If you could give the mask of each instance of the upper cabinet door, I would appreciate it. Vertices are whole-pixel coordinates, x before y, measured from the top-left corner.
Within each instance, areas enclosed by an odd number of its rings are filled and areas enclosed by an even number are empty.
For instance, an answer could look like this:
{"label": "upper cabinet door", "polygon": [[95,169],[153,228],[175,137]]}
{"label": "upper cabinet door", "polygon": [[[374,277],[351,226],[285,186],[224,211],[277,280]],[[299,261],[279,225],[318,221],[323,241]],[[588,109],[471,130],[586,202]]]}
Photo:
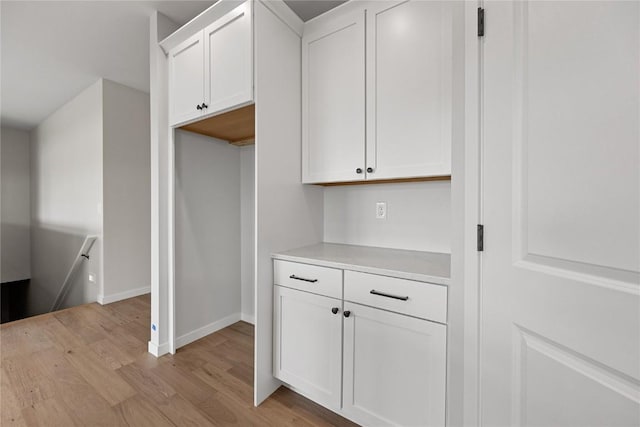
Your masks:
{"label": "upper cabinet door", "polygon": [[203,102],[204,76],[204,56],[202,31],[200,31],[169,52],[169,109],[170,123],[175,124],[191,120],[201,115],[201,106]]}
{"label": "upper cabinet door", "polygon": [[302,112],[303,116],[302,155],[303,183],[352,181],[364,179],[365,113],[365,40],[364,10],[354,13],[340,16],[312,29],[304,34],[302,42],[302,73],[303,93]]}
{"label": "upper cabinet door", "polygon": [[374,2],[367,10],[367,180],[451,175],[452,97],[452,6],[445,1],[410,0]]}
{"label": "upper cabinet door", "polygon": [[252,1],[247,1],[204,29],[205,66],[205,76],[204,101],[206,105],[205,114],[222,111],[253,101],[253,66]]}

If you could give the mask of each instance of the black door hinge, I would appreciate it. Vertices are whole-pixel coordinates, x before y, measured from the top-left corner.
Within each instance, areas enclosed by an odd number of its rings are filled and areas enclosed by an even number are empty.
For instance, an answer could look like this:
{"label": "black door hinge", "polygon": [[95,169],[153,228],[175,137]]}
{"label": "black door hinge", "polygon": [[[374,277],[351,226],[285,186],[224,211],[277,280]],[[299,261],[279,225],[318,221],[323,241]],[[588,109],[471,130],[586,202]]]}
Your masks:
{"label": "black door hinge", "polygon": [[482,250],[483,252],[484,242],[484,226],[478,223],[477,228],[477,251],[481,252]]}
{"label": "black door hinge", "polygon": [[484,8],[478,7],[477,12],[477,33],[478,37],[482,37],[484,36],[485,28],[485,12]]}

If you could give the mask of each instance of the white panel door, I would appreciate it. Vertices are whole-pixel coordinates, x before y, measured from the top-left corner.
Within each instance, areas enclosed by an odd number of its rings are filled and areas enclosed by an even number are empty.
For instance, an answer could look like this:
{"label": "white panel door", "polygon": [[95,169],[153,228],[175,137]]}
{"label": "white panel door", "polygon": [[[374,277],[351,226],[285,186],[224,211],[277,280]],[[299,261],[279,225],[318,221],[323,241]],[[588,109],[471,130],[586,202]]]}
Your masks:
{"label": "white panel door", "polygon": [[169,53],[169,106],[170,124],[173,125],[194,119],[202,114],[202,108],[204,89],[204,59],[203,38],[202,31],[199,32],[180,44]]}
{"label": "white panel door", "polygon": [[335,299],[274,285],[274,376],[297,389],[313,400],[334,409],[339,409],[341,398],[342,319],[341,301]]}
{"label": "white panel door", "polygon": [[383,179],[451,175],[452,95],[452,2],[411,0],[374,2],[367,10],[367,145],[366,162],[367,179]]}
{"label": "white panel door", "polygon": [[640,2],[486,2],[486,35],[483,41],[484,128],[483,207],[485,230],[480,312],[481,418],[484,426],[640,426],[640,183],[639,166]]}
{"label": "white panel door", "polygon": [[313,32],[304,34],[302,45],[302,85],[303,90],[302,117],[303,128],[302,141],[302,167],[304,183],[364,180],[365,134],[365,39],[364,11],[360,10],[355,13],[347,14],[331,21]]}
{"label": "white panel door", "polygon": [[251,1],[247,1],[204,29],[204,40],[206,56],[205,71],[205,114],[210,114],[245,104],[253,100],[253,42]]}
{"label": "white panel door", "polygon": [[446,326],[432,322],[351,303],[344,302],[344,387],[343,410],[349,417],[366,426],[400,425],[405,426],[445,426],[446,354]]}

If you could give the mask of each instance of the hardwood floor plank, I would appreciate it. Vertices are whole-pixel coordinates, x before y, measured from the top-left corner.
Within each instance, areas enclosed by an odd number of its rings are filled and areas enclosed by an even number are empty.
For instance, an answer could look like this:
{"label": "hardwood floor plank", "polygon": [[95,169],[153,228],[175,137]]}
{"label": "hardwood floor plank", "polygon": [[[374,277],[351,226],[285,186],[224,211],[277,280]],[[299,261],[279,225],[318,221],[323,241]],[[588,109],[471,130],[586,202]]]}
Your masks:
{"label": "hardwood floor plank", "polygon": [[131,427],[171,427],[176,426],[167,417],[158,410],[156,406],[140,396],[137,395],[122,402],[114,407],[114,409],[125,424]]}
{"label": "hardwood floor plank", "polygon": [[30,406],[41,401],[55,397],[56,389],[53,383],[38,367],[33,355],[27,355],[23,357],[17,356],[11,359],[5,359],[3,362],[2,370],[12,391],[16,402],[20,409]]}
{"label": "hardwood floor plank", "polygon": [[135,390],[114,371],[106,366],[101,358],[99,358],[88,346],[67,351],[64,355],[66,359],[85,380],[89,384],[112,406],[121,402],[136,394]]}
{"label": "hardwood floor plank", "polygon": [[253,326],[241,321],[180,349],[175,354],[156,358],[146,351],[149,336],[150,300],[148,294],[105,306],[91,304],[2,325],[0,329],[0,387],[0,422],[2,426],[74,425],[83,426],[207,426],[242,427],[246,426],[301,427],[353,426],[350,422],[283,387],[256,409],[253,405]]}
{"label": "hardwood floor plank", "polygon": [[134,362],[135,358],[126,353],[107,339],[103,339],[90,344],[89,347],[95,352],[97,356],[101,358],[104,364],[113,370],[120,368],[120,367]]}
{"label": "hardwood floor plank", "polygon": [[176,393],[174,388],[149,370],[142,368],[135,363],[131,363],[116,370],[122,377],[126,381],[144,397],[147,398],[155,404],[160,404],[164,403],[172,396]]}
{"label": "hardwood floor plank", "polygon": [[177,426],[184,427],[214,426],[216,425],[191,403],[184,398],[179,394],[172,396],[166,404],[159,405],[159,410]]}
{"label": "hardwood floor plank", "polygon": [[163,364],[150,370],[167,383],[172,385],[176,392],[194,404],[197,405],[208,399],[213,397],[217,392],[189,371],[181,369],[173,364]]}
{"label": "hardwood floor plank", "polygon": [[67,411],[64,405],[55,398],[36,403],[22,410],[25,422],[29,425],[47,427],[65,427],[77,425]]}

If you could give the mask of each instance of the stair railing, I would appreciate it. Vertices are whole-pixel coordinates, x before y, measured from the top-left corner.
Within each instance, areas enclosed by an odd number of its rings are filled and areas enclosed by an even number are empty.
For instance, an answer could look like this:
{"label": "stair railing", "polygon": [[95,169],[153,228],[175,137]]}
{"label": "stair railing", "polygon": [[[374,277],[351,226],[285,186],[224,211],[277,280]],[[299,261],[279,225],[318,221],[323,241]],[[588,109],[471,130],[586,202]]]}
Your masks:
{"label": "stair railing", "polygon": [[90,256],[90,252],[97,238],[95,235],[87,235],[70,269],[67,274],[63,283],[51,307],[51,311],[58,310],[68,293],[73,283],[73,280],[80,266],[85,260],[89,260]]}

